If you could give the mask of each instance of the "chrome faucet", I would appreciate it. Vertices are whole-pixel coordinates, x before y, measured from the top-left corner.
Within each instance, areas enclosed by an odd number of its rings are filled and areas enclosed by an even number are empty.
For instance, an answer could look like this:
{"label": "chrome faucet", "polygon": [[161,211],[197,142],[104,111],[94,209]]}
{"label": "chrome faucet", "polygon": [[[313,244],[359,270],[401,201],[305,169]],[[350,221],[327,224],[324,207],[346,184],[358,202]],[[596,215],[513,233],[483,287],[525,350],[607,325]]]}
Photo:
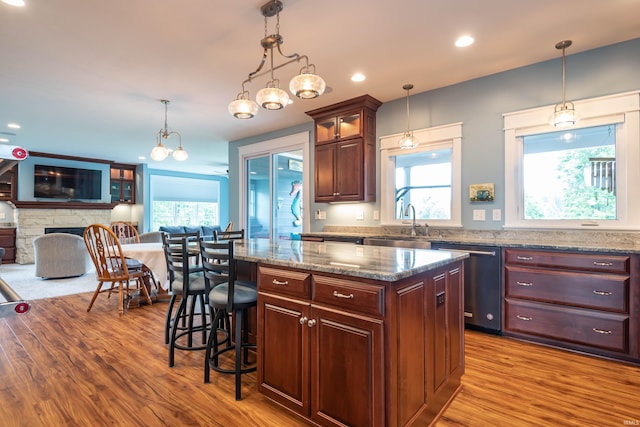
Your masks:
{"label": "chrome faucet", "polygon": [[410,203],[406,206],[404,214],[405,217],[409,215],[409,208],[411,208],[412,216],[412,222],[411,237],[416,237],[417,233],[416,232],[416,223],[415,210],[414,206]]}

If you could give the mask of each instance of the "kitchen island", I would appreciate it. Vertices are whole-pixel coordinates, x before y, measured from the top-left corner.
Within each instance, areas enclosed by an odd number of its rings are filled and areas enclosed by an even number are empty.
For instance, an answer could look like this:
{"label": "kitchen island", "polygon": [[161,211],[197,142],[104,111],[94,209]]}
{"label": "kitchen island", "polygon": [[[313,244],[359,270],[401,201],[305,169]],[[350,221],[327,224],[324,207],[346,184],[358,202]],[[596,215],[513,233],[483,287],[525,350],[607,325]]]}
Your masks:
{"label": "kitchen island", "polygon": [[464,347],[462,297],[463,263],[467,253],[355,245],[327,242],[275,241],[252,239],[237,242],[235,248],[236,259],[257,265],[258,297],[257,329],[258,389],[267,397],[313,424],[322,425],[378,426],[427,425],[433,423],[459,390],[464,367]]}

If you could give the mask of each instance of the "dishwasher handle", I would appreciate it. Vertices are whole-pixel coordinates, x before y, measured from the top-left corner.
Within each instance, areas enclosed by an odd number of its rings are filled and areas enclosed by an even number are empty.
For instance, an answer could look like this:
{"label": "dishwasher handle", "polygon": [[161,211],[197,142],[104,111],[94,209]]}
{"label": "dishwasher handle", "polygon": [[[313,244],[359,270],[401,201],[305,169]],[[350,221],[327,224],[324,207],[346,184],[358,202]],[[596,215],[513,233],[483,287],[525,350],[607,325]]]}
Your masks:
{"label": "dishwasher handle", "polygon": [[479,255],[496,256],[496,252],[494,251],[488,251],[468,250],[460,248],[452,248],[440,247],[436,249],[438,250],[457,251],[464,252],[475,255]]}

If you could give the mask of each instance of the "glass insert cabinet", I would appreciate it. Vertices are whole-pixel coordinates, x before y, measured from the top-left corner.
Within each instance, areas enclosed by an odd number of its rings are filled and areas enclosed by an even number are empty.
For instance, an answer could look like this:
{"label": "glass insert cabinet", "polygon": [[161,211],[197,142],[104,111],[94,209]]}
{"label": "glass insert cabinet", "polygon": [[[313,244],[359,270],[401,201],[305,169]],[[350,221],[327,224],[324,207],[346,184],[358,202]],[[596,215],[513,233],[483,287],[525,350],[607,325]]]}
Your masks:
{"label": "glass insert cabinet", "polygon": [[135,165],[116,164],[112,164],[110,171],[110,186],[111,202],[113,203],[130,204],[135,204]]}

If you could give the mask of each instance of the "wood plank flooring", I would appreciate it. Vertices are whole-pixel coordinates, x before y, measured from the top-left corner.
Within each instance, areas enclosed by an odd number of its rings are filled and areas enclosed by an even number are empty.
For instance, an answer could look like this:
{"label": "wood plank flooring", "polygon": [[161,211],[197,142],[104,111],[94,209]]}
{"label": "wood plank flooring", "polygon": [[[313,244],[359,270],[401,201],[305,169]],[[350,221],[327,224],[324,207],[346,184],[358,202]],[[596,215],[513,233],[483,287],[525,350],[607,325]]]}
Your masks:
{"label": "wood plank flooring", "polygon": [[[29,314],[0,319],[0,426],[244,426],[299,426],[304,424],[264,398],[256,391],[255,374],[243,375],[243,400],[235,402],[232,376],[212,373],[212,383],[203,384],[203,353],[176,351],[176,366],[169,368],[167,364],[167,349],[163,342],[163,326],[166,304],[162,303],[129,310],[123,318],[118,316],[116,299],[99,298],[90,313],[85,312],[91,293],[32,301]],[[640,368],[474,332],[466,331],[466,369],[462,390],[436,425],[440,427],[457,426],[607,426],[640,425]]]}

